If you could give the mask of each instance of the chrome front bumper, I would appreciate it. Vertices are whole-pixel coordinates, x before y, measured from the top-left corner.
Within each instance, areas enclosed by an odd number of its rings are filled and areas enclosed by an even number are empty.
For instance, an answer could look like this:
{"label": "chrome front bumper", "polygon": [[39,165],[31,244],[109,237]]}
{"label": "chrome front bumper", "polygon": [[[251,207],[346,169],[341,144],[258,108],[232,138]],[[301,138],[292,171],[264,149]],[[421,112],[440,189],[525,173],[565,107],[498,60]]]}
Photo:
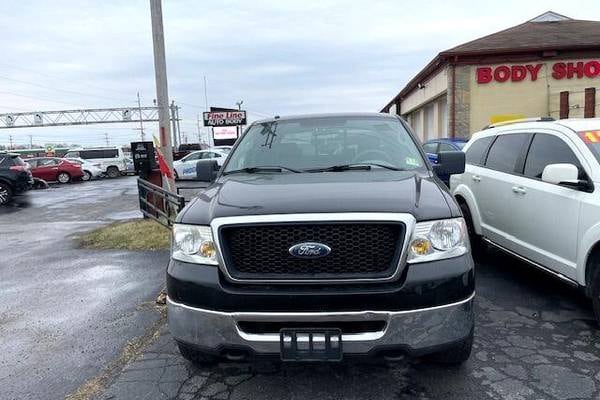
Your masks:
{"label": "chrome front bumper", "polygon": [[298,322],[331,322],[334,328],[336,321],[386,321],[385,329],[377,332],[342,334],[343,350],[344,354],[367,354],[380,348],[401,348],[410,354],[423,354],[465,338],[471,333],[474,323],[472,306],[474,295],[455,303],[422,309],[392,312],[379,311],[341,312],[238,312],[227,313],[190,307],[167,299],[168,311],[168,322],[171,333],[176,340],[197,346],[203,350],[218,353],[227,349],[246,348],[257,354],[278,354],[280,350],[280,336],[278,332],[256,334],[244,332],[239,328],[238,321],[265,322],[291,321]]}

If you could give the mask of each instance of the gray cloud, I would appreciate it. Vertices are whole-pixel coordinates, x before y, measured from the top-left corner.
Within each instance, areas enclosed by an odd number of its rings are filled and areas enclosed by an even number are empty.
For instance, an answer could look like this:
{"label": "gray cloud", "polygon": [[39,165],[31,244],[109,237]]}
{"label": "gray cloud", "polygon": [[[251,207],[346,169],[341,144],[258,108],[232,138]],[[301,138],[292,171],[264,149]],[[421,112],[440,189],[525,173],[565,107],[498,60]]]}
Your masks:
{"label": "gray cloud", "polygon": [[[216,106],[232,106],[242,98],[252,120],[265,115],[330,111],[376,111],[384,104],[439,51],[524,21],[549,9],[577,18],[600,19],[600,5],[597,1],[545,2],[543,6],[514,0],[487,3],[462,1],[353,1],[327,0],[300,2],[269,1],[163,0],[170,97],[182,104],[182,131],[195,138],[197,116],[204,104],[203,76],[207,76],[209,103]],[[77,108],[134,106],[138,90],[145,104],[151,105],[155,92],[149,8],[147,0],[117,1],[62,1],[24,0],[11,3],[0,16],[4,33],[1,39],[3,56],[0,60],[0,112]],[[108,131],[114,144],[126,143],[136,137],[135,124],[103,126],[0,130],[0,144],[7,144],[10,133],[17,143],[27,143],[31,134],[37,143],[60,141],[85,144],[101,144],[103,133]]]}

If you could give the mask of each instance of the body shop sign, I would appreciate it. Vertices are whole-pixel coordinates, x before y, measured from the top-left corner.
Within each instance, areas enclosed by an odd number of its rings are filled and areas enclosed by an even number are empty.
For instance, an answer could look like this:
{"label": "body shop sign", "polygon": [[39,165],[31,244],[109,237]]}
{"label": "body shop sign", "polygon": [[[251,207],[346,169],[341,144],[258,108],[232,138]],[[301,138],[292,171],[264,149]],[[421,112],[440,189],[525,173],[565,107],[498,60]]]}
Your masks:
{"label": "body shop sign", "polygon": [[[478,67],[476,70],[476,80],[478,84],[484,84],[492,82],[498,82],[502,83],[507,81],[516,82],[527,80],[532,81],[536,81],[544,64],[525,64],[523,65],[501,65],[493,67]],[[551,77],[556,80],[571,79],[593,78],[600,75],[600,61],[594,60],[589,61],[563,62],[557,62],[549,65]]]}
{"label": "body shop sign", "polygon": [[212,111],[210,112],[204,112],[203,114],[204,126],[209,127],[236,126],[239,125],[246,125],[246,111]]}

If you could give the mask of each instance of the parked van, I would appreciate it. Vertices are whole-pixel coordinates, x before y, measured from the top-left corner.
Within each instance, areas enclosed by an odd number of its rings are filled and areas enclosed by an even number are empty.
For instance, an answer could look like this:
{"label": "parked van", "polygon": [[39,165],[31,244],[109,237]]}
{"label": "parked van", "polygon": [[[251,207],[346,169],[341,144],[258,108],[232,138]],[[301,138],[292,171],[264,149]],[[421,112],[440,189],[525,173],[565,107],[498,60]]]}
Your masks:
{"label": "parked van", "polygon": [[126,173],[127,168],[125,155],[122,148],[114,146],[115,147],[98,147],[74,149],[70,150],[65,156],[65,158],[78,158],[98,164],[103,173],[109,177],[114,178]]}

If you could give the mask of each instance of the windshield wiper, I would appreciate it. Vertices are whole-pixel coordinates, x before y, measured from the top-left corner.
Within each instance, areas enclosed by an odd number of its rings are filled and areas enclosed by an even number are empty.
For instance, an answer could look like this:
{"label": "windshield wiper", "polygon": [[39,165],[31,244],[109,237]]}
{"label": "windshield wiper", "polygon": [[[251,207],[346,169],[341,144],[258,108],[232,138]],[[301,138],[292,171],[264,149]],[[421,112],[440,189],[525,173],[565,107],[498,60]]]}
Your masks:
{"label": "windshield wiper", "polygon": [[283,166],[256,166],[252,167],[248,167],[235,170],[229,171],[224,172],[223,175],[226,175],[240,173],[245,173],[268,172],[278,172],[289,171],[295,173],[301,173],[302,171]]}
{"label": "windshield wiper", "polygon": [[390,165],[375,163],[367,162],[362,163],[344,164],[339,165],[335,165],[328,167],[310,169],[304,170],[307,172],[338,172],[350,170],[371,170],[373,166],[384,168],[389,170],[400,171],[405,171],[405,169],[398,168]]}

